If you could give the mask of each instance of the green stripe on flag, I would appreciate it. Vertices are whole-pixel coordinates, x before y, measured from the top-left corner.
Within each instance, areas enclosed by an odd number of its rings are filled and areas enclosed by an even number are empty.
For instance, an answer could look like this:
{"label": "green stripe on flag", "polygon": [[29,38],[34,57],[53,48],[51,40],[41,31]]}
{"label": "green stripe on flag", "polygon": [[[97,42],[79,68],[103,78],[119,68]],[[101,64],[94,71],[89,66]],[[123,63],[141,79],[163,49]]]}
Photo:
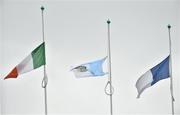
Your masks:
{"label": "green stripe on flag", "polygon": [[43,42],[42,44],[38,46],[35,50],[33,50],[31,54],[33,59],[33,65],[34,69],[35,69],[41,66],[46,64],[45,53],[45,43]]}

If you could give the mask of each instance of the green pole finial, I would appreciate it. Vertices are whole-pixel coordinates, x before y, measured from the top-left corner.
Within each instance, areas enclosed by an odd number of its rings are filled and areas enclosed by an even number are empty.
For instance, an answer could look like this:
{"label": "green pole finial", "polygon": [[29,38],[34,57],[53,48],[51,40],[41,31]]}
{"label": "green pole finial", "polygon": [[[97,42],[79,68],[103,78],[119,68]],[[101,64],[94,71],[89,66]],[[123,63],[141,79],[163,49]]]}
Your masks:
{"label": "green pole finial", "polygon": [[107,22],[109,24],[112,22],[108,19]]}
{"label": "green pole finial", "polygon": [[169,23],[167,27],[168,27],[169,30],[171,27],[171,25]]}
{"label": "green pole finial", "polygon": [[43,11],[45,9],[44,6],[41,6],[41,10]]}

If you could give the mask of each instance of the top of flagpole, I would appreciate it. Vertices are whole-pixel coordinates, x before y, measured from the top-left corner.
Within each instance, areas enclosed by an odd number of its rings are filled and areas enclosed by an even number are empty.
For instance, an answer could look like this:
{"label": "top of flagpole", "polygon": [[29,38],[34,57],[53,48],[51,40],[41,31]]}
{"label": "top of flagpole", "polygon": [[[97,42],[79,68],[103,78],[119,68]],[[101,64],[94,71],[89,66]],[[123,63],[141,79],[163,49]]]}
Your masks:
{"label": "top of flagpole", "polygon": [[44,10],[45,10],[44,6],[40,6],[42,7],[40,8],[42,12],[41,11],[42,15],[42,36],[43,42],[45,42],[44,33]]}
{"label": "top of flagpole", "polygon": [[44,6],[41,6],[41,10],[43,11],[45,9]]}
{"label": "top of flagpole", "polygon": [[108,19],[107,22],[109,24],[112,22]]}
{"label": "top of flagpole", "polygon": [[167,27],[168,27],[169,30],[171,27],[171,25],[169,23]]}

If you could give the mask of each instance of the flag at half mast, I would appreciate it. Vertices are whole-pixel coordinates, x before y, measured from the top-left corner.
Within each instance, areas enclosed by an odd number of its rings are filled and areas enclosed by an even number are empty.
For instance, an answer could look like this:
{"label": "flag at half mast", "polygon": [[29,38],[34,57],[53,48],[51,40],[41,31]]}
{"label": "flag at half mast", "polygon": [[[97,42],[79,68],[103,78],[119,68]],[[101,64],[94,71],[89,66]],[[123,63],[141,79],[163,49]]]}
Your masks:
{"label": "flag at half mast", "polygon": [[70,70],[73,71],[76,77],[77,78],[92,77],[103,76],[107,74],[107,72],[106,74],[103,70],[103,64],[107,57],[105,57],[105,58],[91,62],[83,64],[80,65],[75,67],[72,69]]}
{"label": "flag at half mast", "polygon": [[47,64],[46,63],[45,54],[45,42],[44,42],[41,44],[28,55],[25,59],[14,68],[4,79],[13,78],[17,78],[18,75],[28,72],[42,66],[43,65]]}
{"label": "flag at half mast", "polygon": [[147,88],[153,85],[159,81],[170,77],[169,70],[169,62],[170,56],[167,57],[161,62],[157,65],[152,68],[145,73],[138,79],[136,83],[136,87],[138,92],[138,94],[137,98],[139,98],[142,92]]}

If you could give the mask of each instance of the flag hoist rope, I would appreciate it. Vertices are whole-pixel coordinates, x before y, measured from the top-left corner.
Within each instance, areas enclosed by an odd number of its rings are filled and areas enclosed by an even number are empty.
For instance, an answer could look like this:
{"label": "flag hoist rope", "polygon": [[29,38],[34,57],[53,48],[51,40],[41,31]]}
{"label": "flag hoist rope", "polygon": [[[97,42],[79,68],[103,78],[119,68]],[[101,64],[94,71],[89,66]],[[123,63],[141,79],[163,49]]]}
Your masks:
{"label": "flag hoist rope", "polygon": [[[45,98],[44,96],[45,102],[45,115],[47,115],[47,91],[46,86],[47,88],[48,78],[46,72],[46,63],[44,66],[44,76],[42,82],[42,88],[44,88],[44,94]],[[42,6],[41,6],[42,20],[42,34],[43,42],[45,42],[44,33],[44,16],[43,12],[45,8]],[[44,45],[46,45],[45,43]],[[45,55],[45,57],[46,57],[46,56]]]}
{"label": "flag hoist rope", "polygon": [[168,27],[169,37],[169,48],[170,62],[169,68],[170,74],[170,87],[171,95],[172,109],[172,115],[174,115],[174,102],[175,100],[173,94],[173,84],[172,71],[172,62],[171,49],[171,34],[170,33],[171,25],[166,26]]}
{"label": "flag hoist rope", "polygon": [[[113,86],[112,88],[112,84],[111,69],[111,56],[110,41],[110,22],[111,24],[110,20],[107,20],[108,28],[108,72],[109,78],[108,76],[108,81],[105,87],[105,93],[110,96],[110,114],[113,115],[113,108],[112,97],[114,90]],[[108,89],[109,87],[109,91],[107,91]]]}

